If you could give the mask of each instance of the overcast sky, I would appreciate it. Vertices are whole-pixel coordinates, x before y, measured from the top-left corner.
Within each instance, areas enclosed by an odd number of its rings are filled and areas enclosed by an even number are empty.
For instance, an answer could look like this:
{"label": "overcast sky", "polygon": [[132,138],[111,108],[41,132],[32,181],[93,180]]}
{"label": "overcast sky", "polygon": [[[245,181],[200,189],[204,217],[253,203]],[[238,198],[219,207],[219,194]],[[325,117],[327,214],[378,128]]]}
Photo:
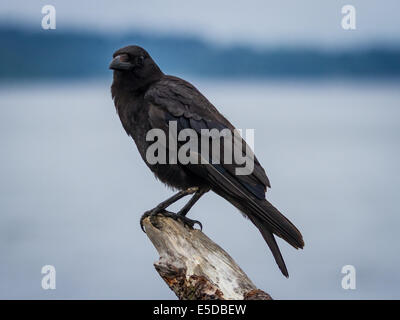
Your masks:
{"label": "overcast sky", "polygon": [[[57,28],[93,29],[101,31],[120,32],[128,30],[191,34],[223,44],[237,42],[259,45],[315,45],[325,47],[335,47],[374,43],[400,44],[400,24],[399,19],[400,1],[396,0],[324,0],[291,0],[254,0],[250,1],[214,0],[191,1],[165,0],[115,0],[111,1],[103,0],[91,1],[87,0],[71,1],[44,0],[23,1],[19,0],[3,0],[0,6],[0,18],[2,22],[13,21],[19,24],[25,23],[40,28],[42,16],[41,9],[44,4],[51,4],[55,6],[57,14]],[[341,7],[346,4],[353,4],[356,9],[356,31],[346,31],[341,28]]]}

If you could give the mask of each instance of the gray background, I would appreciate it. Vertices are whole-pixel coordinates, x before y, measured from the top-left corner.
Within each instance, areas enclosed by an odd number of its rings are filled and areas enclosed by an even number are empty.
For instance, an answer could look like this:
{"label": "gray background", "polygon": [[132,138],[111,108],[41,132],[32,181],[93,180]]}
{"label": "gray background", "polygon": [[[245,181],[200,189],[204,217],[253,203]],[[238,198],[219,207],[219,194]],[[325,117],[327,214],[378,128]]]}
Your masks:
{"label": "gray background", "polygon": [[[203,222],[205,233],[227,250],[256,284],[277,299],[371,299],[400,299],[399,252],[398,229],[399,151],[398,147],[400,118],[398,81],[385,79],[357,80],[353,79],[225,80],[185,78],[194,84],[239,128],[255,128],[255,152],[266,170],[273,186],[266,196],[299,227],[305,238],[305,249],[298,252],[279,240],[290,274],[289,280],[282,276],[260,234],[234,207],[215,195],[207,194],[189,215]],[[123,131],[110,96],[111,76],[92,80],[1,82],[0,135],[0,298],[73,299],[94,298],[175,299],[151,265],[159,256],[139,227],[139,215],[173,193],[155,180],[140,158],[133,142]],[[342,46],[362,46],[369,43],[399,44],[398,2],[393,1],[353,1],[359,13],[357,34],[351,39],[340,27],[340,8],[344,2],[334,1],[323,4],[319,1],[290,2],[286,1],[224,3],[213,6],[214,1],[203,1],[203,6],[185,1],[166,10],[164,2],[106,1],[65,2],[54,1],[57,11],[57,28],[89,29],[98,32],[115,32],[132,28],[140,28],[154,32],[177,32],[181,29],[221,44],[235,42],[255,46],[308,43],[329,50]],[[42,1],[2,1],[0,16],[6,20],[40,29]],[[41,287],[41,267],[47,264],[55,265],[57,273],[57,289],[45,291]],[[355,265],[357,272],[357,290],[341,289],[341,267],[348,264]]]}

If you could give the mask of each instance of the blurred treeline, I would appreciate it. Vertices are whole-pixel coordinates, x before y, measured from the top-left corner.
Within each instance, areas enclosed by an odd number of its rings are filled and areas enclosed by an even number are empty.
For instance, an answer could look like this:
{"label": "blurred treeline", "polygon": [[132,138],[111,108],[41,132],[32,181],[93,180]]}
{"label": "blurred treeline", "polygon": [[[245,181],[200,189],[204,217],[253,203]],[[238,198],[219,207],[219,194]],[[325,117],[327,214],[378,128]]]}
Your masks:
{"label": "blurred treeline", "polygon": [[400,77],[400,49],[396,47],[375,47],[334,50],[321,50],[310,48],[255,48],[243,46],[218,46],[196,38],[181,36],[147,34],[139,33],[116,35],[74,31],[44,30],[32,32],[27,29],[11,28],[0,26],[0,78],[72,78],[105,76],[108,72],[108,64],[112,54],[117,48],[130,44],[135,44],[145,47],[166,73],[225,78],[250,77],[330,77],[334,76],[345,77]]}

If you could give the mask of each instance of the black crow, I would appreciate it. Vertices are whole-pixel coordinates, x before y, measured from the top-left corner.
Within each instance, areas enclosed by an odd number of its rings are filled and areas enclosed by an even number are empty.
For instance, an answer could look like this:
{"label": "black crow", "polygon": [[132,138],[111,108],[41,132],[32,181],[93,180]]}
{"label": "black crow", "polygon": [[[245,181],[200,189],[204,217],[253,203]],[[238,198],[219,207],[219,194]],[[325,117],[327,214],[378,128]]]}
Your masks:
{"label": "black crow", "polygon": [[[144,214],[142,218],[150,215],[154,220],[154,215],[159,214],[167,215],[180,220],[192,227],[197,221],[189,219],[186,215],[190,209],[203,194],[211,190],[234,205],[258,228],[269,247],[282,273],[288,278],[288,271],[275,239],[274,234],[285,240],[295,248],[303,248],[304,244],[302,236],[298,229],[269,202],[265,199],[265,193],[270,184],[265,172],[256,157],[252,154],[248,155],[254,162],[254,168],[249,174],[238,175],[235,170],[244,166],[234,161],[225,163],[223,154],[219,155],[220,163],[212,161],[201,153],[189,152],[199,159],[206,158],[204,162],[192,163],[172,162],[170,157],[166,163],[149,163],[146,153],[153,141],[147,141],[146,136],[151,129],[162,129],[168,140],[165,144],[166,149],[171,148],[173,142],[168,134],[171,122],[175,121],[178,132],[184,129],[193,129],[200,139],[203,129],[216,129],[220,131],[224,129],[234,132],[235,128],[193,85],[177,77],[165,75],[145,50],[137,46],[128,46],[115,51],[109,68],[114,70],[111,91],[116,109],[125,130],[134,140],[143,159],[157,178],[167,185],[181,191]],[[172,203],[189,194],[194,194],[186,205],[176,214],[164,210]],[[247,147],[246,142],[240,138],[242,156]],[[218,137],[221,143],[220,152],[226,152],[223,137]],[[232,139],[233,148],[239,142]],[[177,140],[178,146],[184,143]]]}

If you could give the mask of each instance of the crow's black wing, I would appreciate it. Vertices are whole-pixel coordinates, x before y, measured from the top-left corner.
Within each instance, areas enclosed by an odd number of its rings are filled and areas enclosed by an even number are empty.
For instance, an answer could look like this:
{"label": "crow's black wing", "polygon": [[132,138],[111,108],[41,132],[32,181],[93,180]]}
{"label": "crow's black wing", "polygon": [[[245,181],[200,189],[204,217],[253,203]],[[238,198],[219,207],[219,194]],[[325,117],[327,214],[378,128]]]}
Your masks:
{"label": "crow's black wing", "polygon": [[[194,129],[200,134],[202,129],[216,129],[218,130],[229,129],[232,133],[235,128],[196,88],[189,83],[179,78],[168,76],[147,91],[145,98],[150,104],[164,112],[164,121],[177,121],[178,125],[178,130],[188,128]],[[237,147],[243,150],[242,156],[246,155],[246,148],[250,151],[247,155],[254,160],[254,168],[252,174],[239,176],[238,179],[243,183],[251,185],[252,188],[256,188],[255,195],[259,198],[265,198],[266,187],[270,187],[270,182],[264,170],[244,140],[241,138],[235,140]],[[240,164],[235,164],[234,156],[232,156],[233,164],[223,164],[224,169],[235,175],[235,169],[243,166]],[[221,143],[221,150],[223,145],[223,140]]]}
{"label": "crow's black wing", "polygon": [[[200,176],[211,185],[216,192],[230,199],[248,215],[254,215],[257,221],[265,223],[269,230],[283,238],[296,248],[303,246],[301,235],[291,222],[287,219],[265,199],[265,191],[270,184],[263,168],[253,154],[247,155],[254,158],[254,168],[251,174],[245,175],[237,175],[235,170],[243,165],[235,163],[235,158],[231,157],[233,163],[224,163],[224,139],[220,139],[220,164],[211,163],[211,154],[206,160],[207,164],[201,164],[185,165],[186,168]],[[217,111],[215,107],[192,85],[181,79],[168,76],[149,89],[146,93],[145,98],[149,107],[149,116],[152,127],[161,129],[168,133],[169,121],[176,121],[178,130],[189,129],[195,130],[200,137],[202,129],[234,130],[233,125]],[[234,140],[233,144],[240,144],[242,151],[247,145],[242,138]],[[204,157],[204,155],[194,154],[195,157]]]}

